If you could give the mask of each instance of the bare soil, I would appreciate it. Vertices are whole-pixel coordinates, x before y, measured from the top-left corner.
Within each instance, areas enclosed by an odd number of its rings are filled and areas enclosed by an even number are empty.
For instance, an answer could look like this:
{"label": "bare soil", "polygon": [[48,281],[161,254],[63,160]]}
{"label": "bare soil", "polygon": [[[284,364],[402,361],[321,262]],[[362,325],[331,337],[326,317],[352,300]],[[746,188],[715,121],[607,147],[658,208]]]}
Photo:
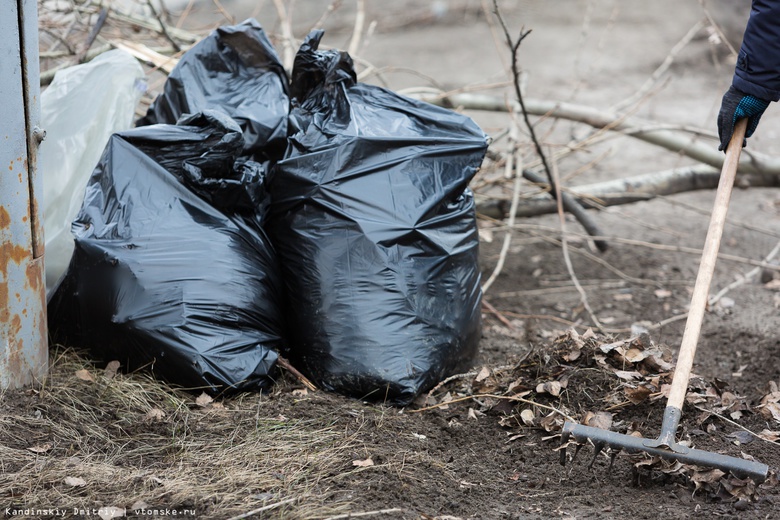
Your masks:
{"label": "bare soil", "polygon": [[[626,382],[595,361],[594,350],[573,361],[562,356],[568,329],[583,335],[593,323],[564,263],[557,215],[519,221],[502,273],[484,298],[497,312],[486,311],[480,353],[473,373],[443,384],[427,399],[402,410],[319,392],[305,392],[289,374],[269,395],[243,396],[200,407],[192,395],[164,388],[149,402],[107,409],[100,388],[73,376],[80,366],[101,374],[71,351],[53,353],[51,381],[34,390],[7,391],[0,400],[0,438],[3,449],[0,505],[129,508],[140,499],[153,507],[193,508],[198,518],[231,518],[299,495],[300,499],[248,516],[255,518],[323,518],[362,512],[378,518],[572,519],[605,518],[775,518],[780,516],[780,492],[775,471],[780,465],[780,445],[758,437],[761,432],[780,430],[778,421],[761,413],[759,406],[773,381],[780,384],[780,298],[770,270],[730,289],[706,315],[694,370],[698,392],[712,391],[709,399],[686,407],[678,436],[701,449],[754,458],[771,466],[773,476],[759,488],[727,478],[695,482],[695,470],[655,464],[648,470],[637,457],[620,454],[610,470],[608,457],[599,457],[589,470],[590,447],[561,467],[558,429],[542,421],[555,408],[583,421],[588,412],[611,411],[614,428],[634,428],[651,437],[658,433],[664,405],[663,395],[632,404],[621,394]],[[697,1],[624,2],[619,0],[501,2],[510,27],[533,29],[519,53],[530,96],[607,108],[637,91],[704,11]],[[578,235],[569,240],[572,264],[592,310],[607,331],[591,339],[591,348],[635,337],[643,326],[652,345],[676,355],[685,320],[666,321],[686,312],[714,193],[694,192],[602,211],[593,215],[611,237],[609,251],[597,253]],[[426,82],[401,68],[424,74],[446,89],[503,81],[507,52],[494,39],[479,1],[368,3],[367,19],[379,21],[360,56],[377,67],[396,67],[370,79],[400,90]],[[685,47],[653,93],[636,108],[637,116],[668,124],[694,126],[713,132],[719,99],[729,82],[734,59],[704,33]],[[780,190],[749,188],[735,191],[721,251],[733,257],[719,259],[712,294],[754,269],[746,260],[761,261],[780,240]],[[689,164],[688,158],[619,136],[562,159],[558,168],[571,184],[628,176]],[[270,456],[257,463],[255,478],[211,464],[207,450],[224,446],[226,436],[242,447],[261,421],[275,421],[279,428]],[[83,385],[81,409],[105,424],[105,437],[81,431],[68,446],[65,433],[45,424],[71,425],[73,400],[51,398],[62,386]],[[67,486],[44,470],[76,459],[76,468],[96,458],[118,471],[80,487]],[[748,149],[780,154],[780,112],[771,106]],[[497,263],[504,232],[500,224],[483,219],[482,270],[486,279]],[[345,5],[326,25],[325,43],[344,48],[350,39],[353,7]],[[554,151],[585,130],[579,125],[546,121],[537,128]],[[713,15],[732,37],[738,35],[747,13],[724,2],[710,2]],[[296,3],[296,36],[317,20],[327,2]],[[507,126],[506,114],[472,113],[493,136]],[[205,449],[201,466],[176,447],[182,433]],[[323,445],[310,436],[294,462],[277,455],[303,435],[319,431]],[[210,3],[192,13],[192,23],[216,23],[218,14]],[[256,17],[271,31],[278,29],[271,5],[261,5]],[[139,385],[148,393],[155,383],[137,374],[115,376],[126,385]],[[258,6],[224,1],[223,6],[240,20]],[[122,422],[122,417],[142,417],[154,406],[167,412],[161,419]],[[566,380],[559,396],[536,391],[539,384]],[[181,490],[162,492],[177,474],[193,476]],[[726,391],[737,397],[739,413],[720,408]],[[93,482],[114,482],[109,492],[94,490]],[[580,234],[579,224],[567,218],[566,229]],[[526,409],[535,413],[530,426],[520,416]],[[31,455],[29,449],[49,443],[50,449]],[[704,136],[702,140],[716,148],[715,138]],[[102,446],[117,446],[111,458]]]}

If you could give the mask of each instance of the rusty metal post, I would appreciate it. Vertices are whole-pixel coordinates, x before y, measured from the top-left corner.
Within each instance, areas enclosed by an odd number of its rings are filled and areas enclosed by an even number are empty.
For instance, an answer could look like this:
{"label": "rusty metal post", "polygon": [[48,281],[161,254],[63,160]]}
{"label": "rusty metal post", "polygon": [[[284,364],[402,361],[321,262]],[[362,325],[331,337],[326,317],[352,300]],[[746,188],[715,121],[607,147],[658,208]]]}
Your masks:
{"label": "rusty metal post", "polygon": [[33,0],[4,0],[3,13],[0,17],[0,131],[0,389],[23,386],[44,376],[47,369],[47,337],[45,288],[43,276],[43,239],[42,220],[36,195],[42,193],[36,170],[37,149],[44,134],[39,128],[39,70],[37,1]]}

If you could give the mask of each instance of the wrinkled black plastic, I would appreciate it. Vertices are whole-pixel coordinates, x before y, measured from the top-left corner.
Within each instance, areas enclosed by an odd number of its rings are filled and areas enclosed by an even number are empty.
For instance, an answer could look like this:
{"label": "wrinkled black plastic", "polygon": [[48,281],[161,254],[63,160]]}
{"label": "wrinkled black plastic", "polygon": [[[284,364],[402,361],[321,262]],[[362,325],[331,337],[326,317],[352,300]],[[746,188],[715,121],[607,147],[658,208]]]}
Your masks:
{"label": "wrinkled black plastic", "polygon": [[156,98],[145,116],[138,121],[138,126],[161,123],[176,124],[181,115],[219,109],[237,121],[244,132],[245,146],[244,154],[262,162],[281,157],[286,145],[289,102],[287,76],[275,50],[257,21],[251,19],[237,25],[220,27],[185,53],[166,81],[163,93]]}
{"label": "wrinkled black plastic", "polygon": [[467,186],[481,163],[487,147],[487,137],[470,118],[400,96],[384,89],[356,83],[349,56],[335,51],[317,52],[321,32],[312,32],[296,57],[291,90],[295,99],[291,117],[292,134],[285,158],[277,164],[269,185],[272,197],[269,232],[280,256],[288,300],[286,313],[292,322],[288,354],[295,365],[324,388],[361,398],[405,405],[445,377],[472,364],[480,336],[480,278],[478,266],[478,240],[473,197]]}
{"label": "wrinkled black plastic", "polygon": [[213,394],[227,391],[264,389],[273,382],[278,349],[282,349],[281,282],[273,248],[261,228],[265,212],[264,173],[260,163],[235,159],[245,147],[240,127],[231,119],[216,111],[181,119],[179,126],[159,125],[139,128],[112,136],[88,184],[82,209],[73,225],[75,251],[67,273],[49,303],[49,327],[56,341],[88,347],[96,358],[105,362],[117,359],[129,370],[147,366],[168,381],[191,388],[203,388]]}

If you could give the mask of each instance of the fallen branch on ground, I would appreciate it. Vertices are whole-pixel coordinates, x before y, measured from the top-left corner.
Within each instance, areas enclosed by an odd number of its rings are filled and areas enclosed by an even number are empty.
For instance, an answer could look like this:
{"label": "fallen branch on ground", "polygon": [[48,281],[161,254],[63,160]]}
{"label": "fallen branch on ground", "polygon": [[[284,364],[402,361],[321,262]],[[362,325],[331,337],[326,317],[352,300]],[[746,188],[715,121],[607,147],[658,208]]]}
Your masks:
{"label": "fallen branch on ground", "polygon": [[[599,208],[626,204],[684,192],[716,188],[719,177],[719,171],[707,165],[697,165],[678,168],[568,188],[567,192],[578,198],[581,205],[587,208]],[[557,209],[556,203],[543,196],[536,196],[521,199],[516,212],[515,217],[527,217],[555,213]],[[780,175],[774,175],[755,173],[749,173],[738,176],[738,185],[745,187],[780,187]],[[477,209],[479,213],[492,218],[504,218],[509,210],[508,201],[499,199],[489,199],[478,202]]]}
{"label": "fallen branch on ground", "polygon": [[[583,123],[595,128],[616,131],[684,155],[718,169],[722,167],[724,156],[714,145],[709,146],[665,127],[612,112],[599,110],[592,107],[570,103],[535,99],[525,99],[525,109],[532,115],[565,119]],[[517,103],[508,103],[503,98],[482,94],[459,94],[449,95],[444,92],[438,95],[408,92],[408,95],[440,106],[489,111],[503,111],[517,109]],[[739,173],[757,173],[780,175],[780,158],[760,154],[746,149],[740,162]]]}

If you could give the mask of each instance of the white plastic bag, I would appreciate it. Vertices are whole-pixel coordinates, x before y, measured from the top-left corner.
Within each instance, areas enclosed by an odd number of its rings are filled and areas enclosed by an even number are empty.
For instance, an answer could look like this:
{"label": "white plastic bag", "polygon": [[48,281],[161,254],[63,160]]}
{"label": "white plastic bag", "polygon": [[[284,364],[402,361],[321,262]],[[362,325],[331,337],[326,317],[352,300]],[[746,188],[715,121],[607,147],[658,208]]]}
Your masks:
{"label": "white plastic bag", "polygon": [[39,150],[38,171],[43,177],[43,194],[46,286],[48,293],[67,269],[73,250],[71,224],[82,204],[86,184],[101,156],[108,139],[113,133],[131,128],[137,103],[145,90],[145,75],[139,63],[126,51],[114,50],[99,56],[90,62],[58,71],[51,85],[41,94],[41,123],[47,135]]}

